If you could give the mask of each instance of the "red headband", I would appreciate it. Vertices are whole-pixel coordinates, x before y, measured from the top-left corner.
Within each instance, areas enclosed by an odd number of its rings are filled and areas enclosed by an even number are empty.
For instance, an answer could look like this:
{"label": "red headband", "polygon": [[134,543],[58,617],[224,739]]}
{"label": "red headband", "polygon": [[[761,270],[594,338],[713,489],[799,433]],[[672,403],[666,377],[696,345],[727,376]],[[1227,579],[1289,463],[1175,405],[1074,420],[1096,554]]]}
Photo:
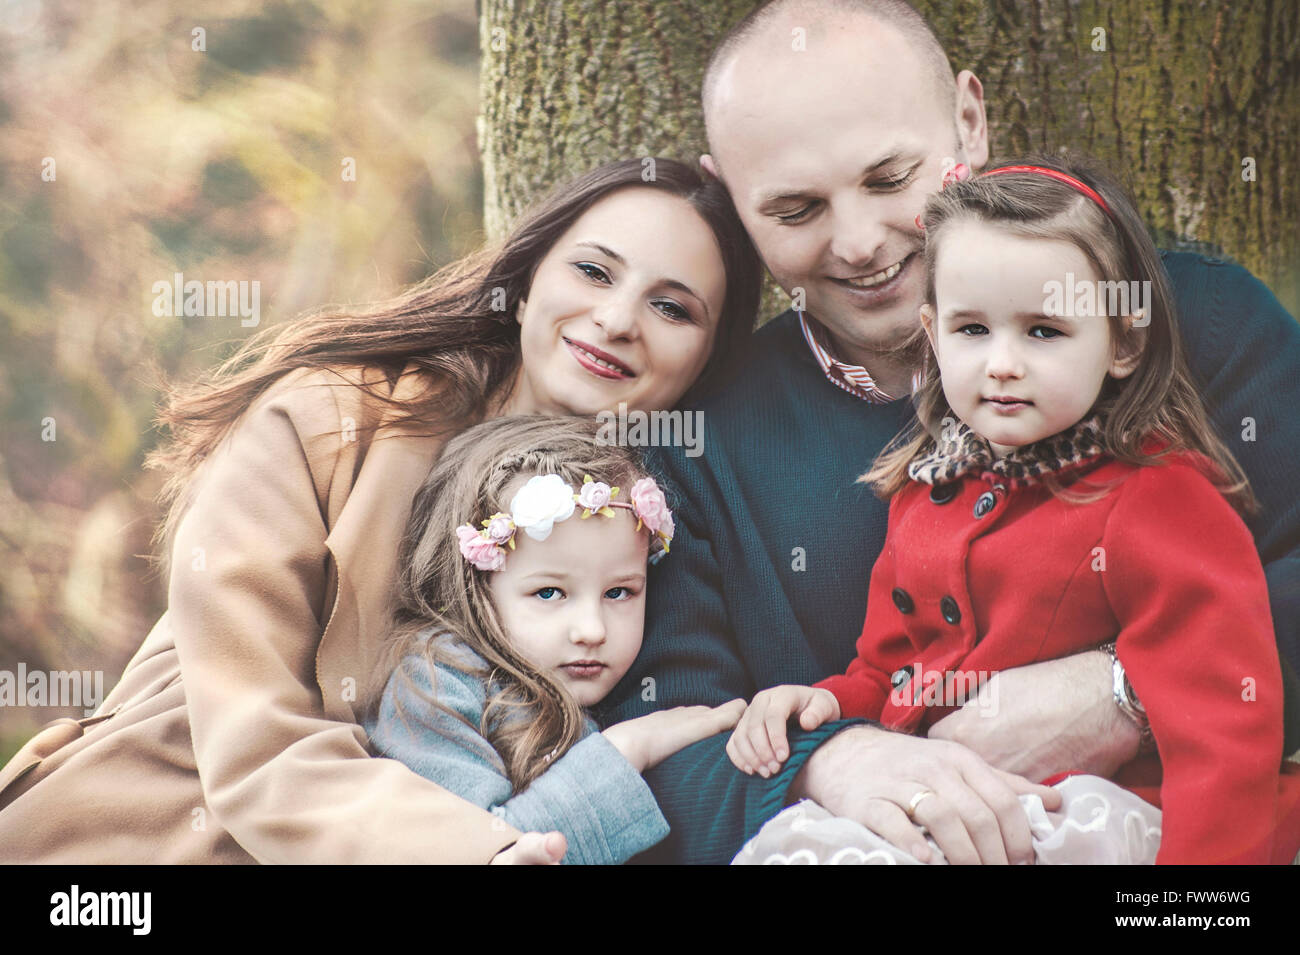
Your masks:
{"label": "red headband", "polygon": [[[1028,173],[1044,175],[1069,186],[1095,202],[1112,222],[1120,236],[1121,245],[1127,252],[1129,264],[1135,275],[1141,274],[1134,251],[1128,249],[1128,243],[1124,238],[1124,231],[1118,219],[1100,194],[1077,178],[1052,168],[1030,165],[1012,165],[997,168],[981,173],[980,177],[1008,173]],[[954,183],[968,179],[972,171],[964,164],[957,164],[945,173],[942,180],[941,191]],[[924,229],[923,217],[918,214],[915,221],[919,229]]]}
{"label": "red headband", "polygon": [[998,168],[981,173],[981,177],[1006,173],[1035,173],[1044,175],[1070,186],[1082,194],[1093,200],[1118,227],[1116,217],[1099,193],[1081,181],[1074,177],[1054,169],[1044,167],[1028,165],[1012,165]]}

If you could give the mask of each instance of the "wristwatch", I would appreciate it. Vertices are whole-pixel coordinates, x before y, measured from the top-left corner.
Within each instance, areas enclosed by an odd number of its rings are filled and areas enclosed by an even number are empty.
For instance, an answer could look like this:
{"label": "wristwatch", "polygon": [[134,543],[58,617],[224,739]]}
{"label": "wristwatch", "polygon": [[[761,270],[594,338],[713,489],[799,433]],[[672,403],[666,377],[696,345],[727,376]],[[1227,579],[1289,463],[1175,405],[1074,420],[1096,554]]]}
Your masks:
{"label": "wristwatch", "polygon": [[1118,657],[1115,641],[1099,647],[1111,658],[1113,683],[1112,689],[1115,702],[1120,711],[1136,725],[1140,734],[1139,754],[1154,750],[1154,739],[1145,710],[1135,692]]}

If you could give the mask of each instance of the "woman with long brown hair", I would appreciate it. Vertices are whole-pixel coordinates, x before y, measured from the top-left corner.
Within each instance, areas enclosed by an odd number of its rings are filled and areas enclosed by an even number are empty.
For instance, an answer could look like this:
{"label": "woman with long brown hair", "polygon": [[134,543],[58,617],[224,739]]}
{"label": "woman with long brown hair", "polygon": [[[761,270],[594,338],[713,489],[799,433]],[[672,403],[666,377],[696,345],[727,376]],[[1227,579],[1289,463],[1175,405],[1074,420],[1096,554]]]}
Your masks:
{"label": "woman with long brown hair", "polygon": [[388,301],[363,310],[326,310],[263,332],[193,387],[172,389],[160,418],[172,438],[150,461],[167,474],[159,541],[168,578],[168,607],[94,717],[46,726],[0,772],[0,842],[7,860],[37,862],[486,862],[520,837],[512,828],[392,760],[371,758],[359,721],[374,702],[376,669],[391,610],[397,549],[413,496],[449,437],[482,420],[509,413],[593,414],[620,406],[645,411],[672,408],[694,384],[715,382],[752,327],[758,298],[759,261],[722,188],[675,161],[658,158],[647,181],[641,159],[607,164],[560,188],[526,215],[501,246],[474,255]]}

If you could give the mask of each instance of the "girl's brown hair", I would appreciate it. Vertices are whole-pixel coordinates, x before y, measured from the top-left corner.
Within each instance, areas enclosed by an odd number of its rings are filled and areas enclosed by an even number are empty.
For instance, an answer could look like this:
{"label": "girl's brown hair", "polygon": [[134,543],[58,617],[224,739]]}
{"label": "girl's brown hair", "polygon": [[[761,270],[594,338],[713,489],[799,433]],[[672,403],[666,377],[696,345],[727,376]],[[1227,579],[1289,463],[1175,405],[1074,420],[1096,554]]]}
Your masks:
{"label": "girl's brown hair", "polygon": [[[1111,341],[1118,357],[1140,356],[1134,372],[1120,380],[1108,375],[1090,414],[1104,412],[1103,448],[1116,459],[1145,467],[1179,450],[1198,452],[1210,460],[1204,473],[1240,514],[1254,514],[1259,508],[1243,470],[1213,428],[1187,366],[1177,326],[1174,297],[1157,249],[1123,186],[1093,164],[1078,158],[1033,157],[1006,165],[1034,165],[1063,172],[1085,183],[1103,198],[1114,219],[1093,200],[1071,186],[1036,172],[1012,172],[975,177],[950,185],[929,199],[924,212],[926,285],[925,302],[935,308],[935,265],[944,230],[956,222],[973,221],[992,223],[1014,235],[1072,243],[1087,256],[1104,282],[1150,282],[1144,325],[1127,326],[1123,315],[1109,315]],[[884,499],[908,485],[908,464],[934,446],[944,426],[957,420],[942,390],[937,362],[923,328],[919,328],[897,351],[922,372],[922,380],[912,394],[917,418],[881,452],[868,472],[859,478]],[[1066,490],[1059,480],[1048,474],[1043,481],[1057,496],[1074,501],[1094,500],[1109,488],[1090,494]],[[1141,452],[1141,445],[1153,434],[1169,444],[1155,455]]]}
{"label": "girl's brown hair", "polygon": [[[520,791],[583,736],[583,709],[558,680],[534,667],[515,650],[490,598],[490,571],[479,570],[460,554],[456,528],[467,523],[477,527],[482,520],[510,508],[504,492],[516,477],[555,473],[577,489],[587,474],[614,487],[628,488],[647,473],[634,449],[603,442],[600,425],[593,419],[548,415],[524,415],[498,418],[470,428],[448,442],[442,456],[416,494],[408,527],[400,546],[398,591],[394,630],[380,666],[409,680],[399,663],[407,654],[421,653],[436,684],[430,702],[457,719],[464,719],[437,701],[436,665],[440,662],[465,672],[466,664],[454,649],[456,641],[467,645],[485,661],[485,667],[471,673],[489,682],[490,691],[480,726],[475,727],[499,753],[515,790]],[[446,632],[455,640],[427,639]]]}
{"label": "girl's brown hair", "polygon": [[[726,378],[756,321],[762,265],[722,185],[674,159],[658,158],[653,162],[654,177],[644,178],[649,165],[639,158],[607,163],[559,187],[524,214],[505,241],[464,258],[388,300],[360,308],[326,308],[259,332],[214,370],[188,386],[165,385],[165,406],[156,421],[170,430],[170,441],[151,453],[146,464],[167,474],[160,501],[169,511],[155,538],[165,552],[186,504],[184,492],[196,470],[255,399],[282,376],[296,369],[359,365],[369,369],[362,388],[397,411],[394,422],[413,420],[442,424],[447,432],[481,419],[492,403],[504,397],[520,366],[520,328],[515,319],[518,302],[527,298],[535,270],[565,231],[592,206],[615,191],[633,187],[651,188],[687,200],[709,227],[720,249],[728,283],[713,350],[698,382],[697,393]],[[434,374],[432,387],[408,402],[395,400],[385,393],[409,363]]]}

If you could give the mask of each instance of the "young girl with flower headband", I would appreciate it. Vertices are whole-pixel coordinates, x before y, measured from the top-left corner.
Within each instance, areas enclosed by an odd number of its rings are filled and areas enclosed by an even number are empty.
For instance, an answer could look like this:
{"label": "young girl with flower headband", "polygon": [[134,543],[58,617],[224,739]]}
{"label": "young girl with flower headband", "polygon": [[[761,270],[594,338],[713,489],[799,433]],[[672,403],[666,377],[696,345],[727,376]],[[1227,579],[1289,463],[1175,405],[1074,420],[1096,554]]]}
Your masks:
{"label": "young girl with flower headband", "polygon": [[374,748],[522,830],[553,862],[620,863],[664,838],[669,829],[640,773],[690,743],[734,727],[745,703],[669,709],[599,730],[584,710],[600,701],[627,672],[641,648],[647,565],[667,555],[675,526],[664,496],[631,449],[603,444],[592,419],[538,415],[500,418],[467,430],[451,442],[415,497],[408,532],[401,546],[397,627],[386,664],[394,668],[375,715],[366,725]]}
{"label": "young girl with flower headband", "polygon": [[[888,536],[871,576],[865,625],[849,670],[810,687],[781,686],[756,694],[727,747],[741,770],[771,775],[787,757],[786,721],[795,715],[806,730],[832,719],[864,717],[901,732],[920,733],[967,700],[996,705],[980,688],[996,671],[1103,647],[1116,662],[1116,701],[1144,731],[1144,750],[1111,781],[1074,773],[1060,782],[1062,812],[1047,813],[1038,797],[1022,796],[1039,862],[1288,863],[1300,848],[1300,775],[1282,769],[1283,691],[1265,575],[1243,518],[1258,507],[1232,454],[1214,433],[1184,364],[1167,277],[1140,218],[1118,185],[1088,167],[1047,162],[998,168],[973,179],[959,166],[925,208],[927,298],[916,344],[924,364],[914,388],[917,425],[897,438],[861,479],[890,500]],[[736,861],[856,851],[855,860],[919,861],[864,829],[810,804],[792,808],[770,822]],[[964,834],[940,831],[953,816],[940,795],[920,787],[896,800],[913,824],[956,847]],[[933,838],[926,861],[944,858]]]}

